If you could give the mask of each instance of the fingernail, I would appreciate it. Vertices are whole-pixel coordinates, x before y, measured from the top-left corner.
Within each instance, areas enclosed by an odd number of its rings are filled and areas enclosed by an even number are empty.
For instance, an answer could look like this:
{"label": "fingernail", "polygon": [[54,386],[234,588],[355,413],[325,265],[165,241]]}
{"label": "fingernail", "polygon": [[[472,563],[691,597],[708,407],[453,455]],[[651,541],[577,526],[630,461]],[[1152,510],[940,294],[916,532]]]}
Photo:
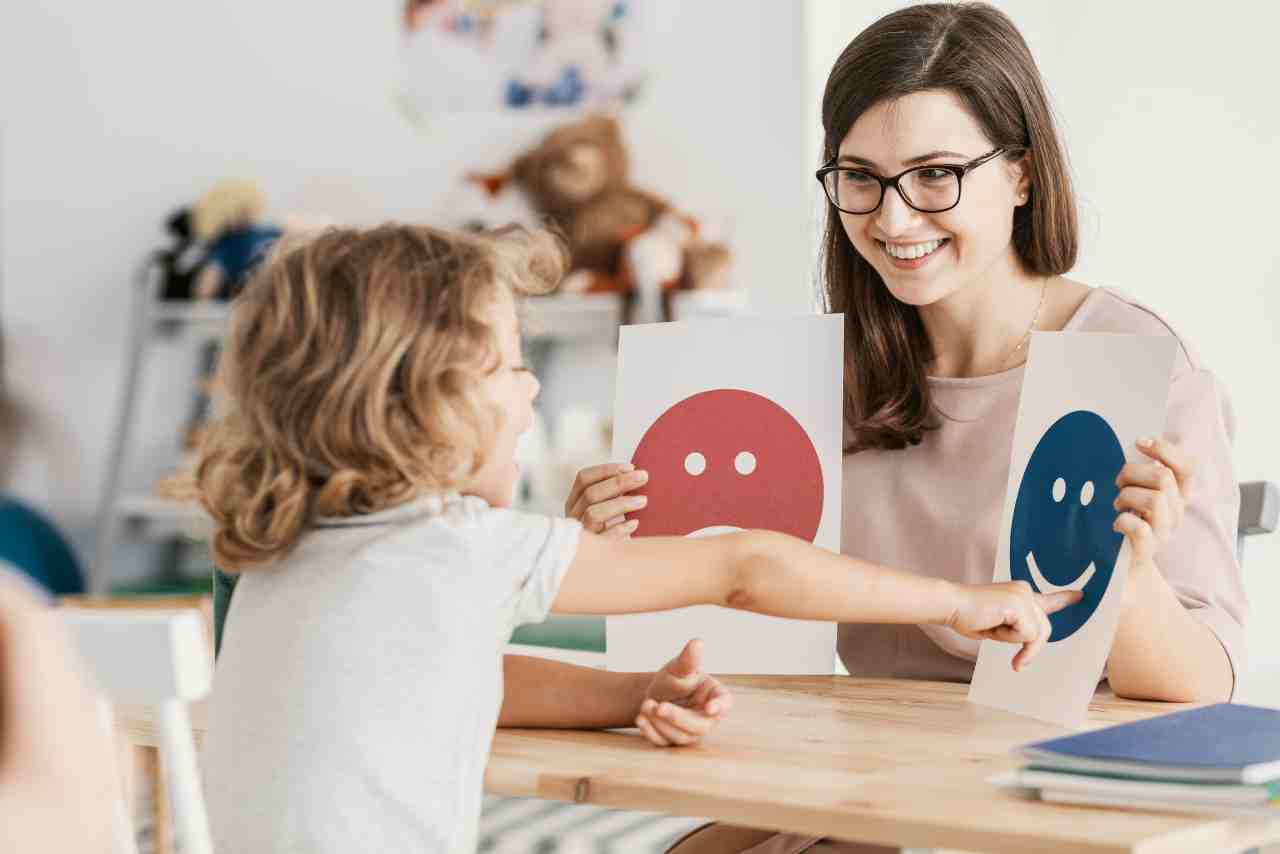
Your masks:
{"label": "fingernail", "polygon": [[1141,447],[1145,448],[1149,447],[1153,444],[1153,440],[1149,437],[1141,437],[1137,440],[1137,444]]}
{"label": "fingernail", "polygon": [[711,715],[717,714],[719,710],[719,706],[716,702],[712,701],[707,704],[706,709],[707,713]]}
{"label": "fingernail", "polygon": [[634,471],[635,467],[634,464],[626,463],[621,465],[621,472],[625,473],[628,472]]}
{"label": "fingernail", "polygon": [[649,476],[647,471],[642,470],[637,472],[637,479],[641,482],[647,482]]}
{"label": "fingernail", "polygon": [[647,496],[635,496],[632,503],[634,507],[643,507],[647,505]]}
{"label": "fingernail", "polygon": [[668,704],[664,703],[659,705],[657,711],[658,715],[664,718],[669,718],[673,715],[671,708]]}

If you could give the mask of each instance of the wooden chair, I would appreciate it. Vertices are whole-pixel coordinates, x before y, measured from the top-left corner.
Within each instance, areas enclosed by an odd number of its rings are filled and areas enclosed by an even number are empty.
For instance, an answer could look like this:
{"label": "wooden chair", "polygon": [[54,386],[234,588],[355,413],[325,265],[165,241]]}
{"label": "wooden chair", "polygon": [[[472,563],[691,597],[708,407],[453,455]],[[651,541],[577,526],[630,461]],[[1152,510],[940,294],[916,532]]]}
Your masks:
{"label": "wooden chair", "polygon": [[[198,610],[92,610],[65,608],[61,615],[100,693],[106,734],[114,738],[113,706],[145,707],[155,713],[160,737],[160,752],[172,802],[175,828],[183,854],[212,854],[212,844],[202,793],[187,704],[207,695],[211,686],[212,664],[205,626]],[[119,854],[136,854],[137,844],[122,791],[119,801],[115,844]]]}

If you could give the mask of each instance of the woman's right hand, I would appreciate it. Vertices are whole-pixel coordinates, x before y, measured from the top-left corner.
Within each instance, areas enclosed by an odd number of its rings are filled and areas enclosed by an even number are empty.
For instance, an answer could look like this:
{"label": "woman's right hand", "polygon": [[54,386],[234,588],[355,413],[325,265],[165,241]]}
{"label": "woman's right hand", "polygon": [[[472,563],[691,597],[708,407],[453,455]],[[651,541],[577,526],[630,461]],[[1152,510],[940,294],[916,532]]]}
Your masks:
{"label": "woman's right hand", "polygon": [[646,496],[633,496],[628,493],[644,485],[648,479],[648,474],[628,463],[608,463],[583,469],[578,472],[565,505],[565,516],[581,521],[586,530],[594,533],[625,537],[632,535],[638,528],[638,520],[627,520],[624,514],[639,510],[647,504]]}
{"label": "woman's right hand", "polygon": [[994,640],[1023,645],[1012,661],[1013,670],[1019,670],[1045,646],[1051,634],[1051,626],[1047,616],[1079,601],[1082,595],[1078,590],[1059,591],[1048,595],[1035,593],[1025,581],[977,585],[957,585],[957,604],[945,625],[967,637]]}

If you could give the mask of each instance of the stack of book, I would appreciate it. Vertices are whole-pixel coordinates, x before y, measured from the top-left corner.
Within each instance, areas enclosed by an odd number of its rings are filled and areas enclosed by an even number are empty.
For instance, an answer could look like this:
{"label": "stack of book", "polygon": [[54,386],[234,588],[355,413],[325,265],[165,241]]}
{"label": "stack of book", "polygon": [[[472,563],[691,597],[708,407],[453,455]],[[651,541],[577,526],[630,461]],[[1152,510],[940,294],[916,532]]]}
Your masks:
{"label": "stack of book", "polygon": [[1238,704],[1217,704],[1026,745],[1014,752],[1029,764],[997,780],[999,784],[1033,790],[1044,801],[1220,815],[1280,816],[1280,711]]}

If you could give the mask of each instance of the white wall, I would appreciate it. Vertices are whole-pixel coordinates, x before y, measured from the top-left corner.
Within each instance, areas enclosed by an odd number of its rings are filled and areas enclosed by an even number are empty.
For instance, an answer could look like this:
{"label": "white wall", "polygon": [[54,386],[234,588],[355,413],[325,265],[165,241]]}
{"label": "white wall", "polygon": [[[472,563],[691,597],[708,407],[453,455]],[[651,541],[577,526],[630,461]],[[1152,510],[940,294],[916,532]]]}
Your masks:
{"label": "white wall", "polygon": [[[540,130],[536,123],[505,118],[443,117],[421,130],[410,126],[392,105],[388,92],[396,71],[397,0],[330,4],[245,0],[177,3],[147,0],[81,5],[46,1],[4,4],[0,14],[0,196],[2,306],[11,388],[28,421],[11,487],[52,513],[86,551],[123,378],[127,293],[135,266],[161,239],[160,224],[169,211],[228,174],[260,179],[278,212],[303,211],[354,222],[427,216],[451,181],[468,168],[495,166]],[[807,306],[804,216],[802,13],[790,4],[741,2],[654,0],[657,65],[648,95],[626,117],[637,181],[691,208],[723,214],[732,224],[741,281],[762,309],[798,312]],[[164,468],[189,398],[192,359],[180,346],[166,345],[149,379],[144,408],[173,415],[154,418],[142,437],[150,472]]]}
{"label": "white wall", "polygon": [[[1274,225],[1280,212],[1280,111],[1273,92],[1280,68],[1273,35],[1280,23],[1275,7],[1234,0],[1204,6],[1141,2],[996,0],[1020,27],[1040,65],[1060,118],[1082,201],[1083,247],[1074,276],[1090,284],[1115,286],[1156,308],[1197,347],[1206,363],[1222,378],[1233,399],[1239,422],[1235,461],[1240,479],[1280,479],[1280,405],[1277,401],[1280,341],[1280,248]],[[1253,610],[1244,698],[1280,704],[1280,666],[1271,654],[1280,644],[1280,535],[1250,542],[1244,568]],[[808,0],[808,150],[816,152],[821,141],[819,98],[832,62],[854,34],[901,3]]]}

